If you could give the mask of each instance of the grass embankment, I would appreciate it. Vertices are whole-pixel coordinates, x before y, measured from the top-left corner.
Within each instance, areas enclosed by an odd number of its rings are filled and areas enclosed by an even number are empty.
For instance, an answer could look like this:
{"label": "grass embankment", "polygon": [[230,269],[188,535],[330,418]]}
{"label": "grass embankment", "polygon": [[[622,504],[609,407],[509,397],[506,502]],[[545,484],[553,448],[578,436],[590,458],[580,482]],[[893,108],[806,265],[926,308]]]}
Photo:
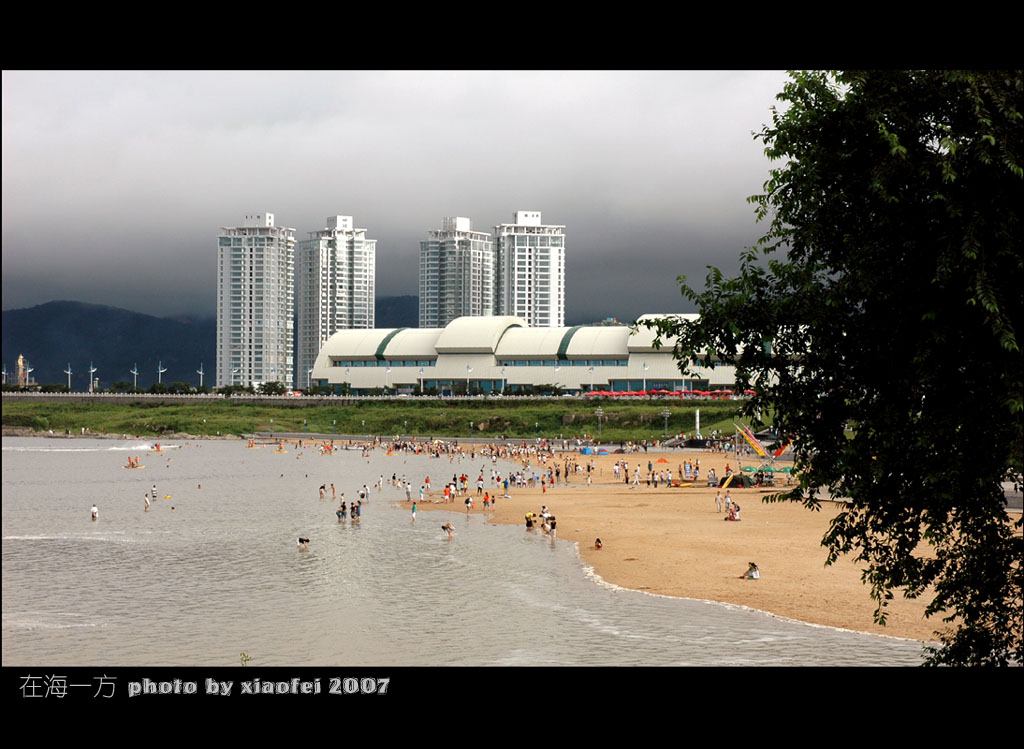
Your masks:
{"label": "grass embankment", "polygon": [[230,401],[172,404],[163,403],[29,402],[6,402],[2,407],[3,426],[32,427],[35,431],[78,432],[84,427],[97,432],[154,436],[181,433],[200,435],[241,435],[258,431],[357,434],[395,434],[482,439],[503,435],[511,438],[556,437],[573,438],[600,432],[595,411],[599,404],[604,412],[600,431],[604,442],[662,438],[665,427],[663,409],[669,408],[668,434],[693,433],[696,409],[700,409],[702,433],[718,428],[730,433],[740,405],[737,401],[668,402],[597,402],[566,399],[562,402],[499,399],[473,401],[363,401],[353,405],[272,405]]}

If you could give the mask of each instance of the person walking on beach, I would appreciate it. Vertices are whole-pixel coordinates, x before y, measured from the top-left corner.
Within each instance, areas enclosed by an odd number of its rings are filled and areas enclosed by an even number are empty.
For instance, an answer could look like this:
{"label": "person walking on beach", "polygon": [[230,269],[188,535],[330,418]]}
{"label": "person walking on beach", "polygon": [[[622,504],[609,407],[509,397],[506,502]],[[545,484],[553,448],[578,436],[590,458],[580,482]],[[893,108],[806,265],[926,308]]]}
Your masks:
{"label": "person walking on beach", "polygon": [[717,491],[715,496],[716,512],[721,514],[722,510],[722,500],[721,491]]}
{"label": "person walking on beach", "polygon": [[731,493],[727,490],[725,498],[725,509],[727,513],[731,513],[732,503]]}

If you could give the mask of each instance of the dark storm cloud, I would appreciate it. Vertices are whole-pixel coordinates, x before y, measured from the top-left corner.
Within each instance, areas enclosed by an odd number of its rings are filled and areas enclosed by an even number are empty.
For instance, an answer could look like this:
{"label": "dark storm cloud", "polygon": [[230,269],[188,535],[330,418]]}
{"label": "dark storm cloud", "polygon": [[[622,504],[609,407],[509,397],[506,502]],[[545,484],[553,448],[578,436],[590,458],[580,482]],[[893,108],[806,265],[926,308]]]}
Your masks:
{"label": "dark storm cloud", "polygon": [[153,314],[214,313],[215,237],[221,226],[239,224],[246,213],[269,211],[303,238],[333,213],[350,215],[378,241],[377,295],[417,294],[418,241],[446,215],[470,216],[477,230],[488,231],[520,209],[541,209],[545,222],[567,225],[567,317],[572,320],[682,309],[675,277],[683,272],[700,284],[707,264],[735,267],[735,258],[759,233],[745,198],[759,190],[770,166],[750,134],[770,119],[770,107],[786,76],[776,72],[175,72],[26,72],[3,73],[3,296],[5,309],[65,298],[122,306]]}

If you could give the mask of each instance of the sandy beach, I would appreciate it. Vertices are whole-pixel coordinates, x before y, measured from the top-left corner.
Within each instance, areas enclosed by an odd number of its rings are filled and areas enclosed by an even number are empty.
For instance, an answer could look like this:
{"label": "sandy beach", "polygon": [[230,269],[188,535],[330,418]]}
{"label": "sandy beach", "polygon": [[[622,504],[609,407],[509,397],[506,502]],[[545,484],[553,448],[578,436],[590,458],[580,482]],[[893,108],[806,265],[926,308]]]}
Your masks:
{"label": "sandy beach", "polygon": [[[730,489],[732,498],[741,504],[741,522],[725,522],[715,506],[716,489],[706,489],[706,471],[713,466],[721,477],[727,463],[737,464],[723,453],[650,453],[598,456],[558,453],[559,464],[567,457],[596,461],[592,486],[586,485],[586,473],[572,475],[570,484],[559,483],[544,494],[540,488],[512,489],[508,500],[499,496],[496,507],[485,511],[476,493],[476,472],[470,477],[470,492],[475,501],[474,514],[485,514],[494,522],[524,526],[524,516],[546,505],[557,520],[557,538],[578,543],[582,559],[604,580],[615,585],[661,595],[713,600],[750,607],[797,620],[859,631],[923,640],[935,640],[933,632],[945,625],[939,619],[925,620],[926,600],[906,600],[899,596],[888,605],[889,619],[884,627],[873,622],[874,603],[861,579],[861,567],[848,556],[829,568],[824,565],[826,553],[820,542],[840,505],[826,501],[818,513],[792,503],[763,503],[762,498],[773,491],[760,488]],[[658,470],[670,467],[675,478],[683,461],[699,459],[703,487],[648,487],[644,481],[632,490],[621,478],[615,483],[612,465],[618,459],[628,460],[631,473],[639,460],[643,478],[649,459]],[[418,508],[425,510],[446,510],[465,514],[464,496],[448,505],[432,503],[441,496],[435,491]],[[469,474],[486,464],[485,489],[490,492],[489,461],[479,458],[457,467]],[[756,562],[762,572],[759,581],[740,579],[750,560]],[[594,539],[601,538],[604,548],[594,550]],[[449,462],[437,466],[442,477]],[[668,463],[654,462],[663,457]]]}

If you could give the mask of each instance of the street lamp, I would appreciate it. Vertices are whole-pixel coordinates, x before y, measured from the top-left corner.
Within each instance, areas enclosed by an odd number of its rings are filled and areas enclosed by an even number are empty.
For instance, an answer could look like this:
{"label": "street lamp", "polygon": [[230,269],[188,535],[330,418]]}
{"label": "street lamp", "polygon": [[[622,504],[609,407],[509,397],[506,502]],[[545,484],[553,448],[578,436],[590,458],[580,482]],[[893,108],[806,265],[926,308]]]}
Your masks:
{"label": "street lamp", "polygon": [[535,422],[535,437],[539,439],[539,422]]}
{"label": "street lamp", "polygon": [[599,441],[600,443],[602,432],[602,417],[604,416],[604,412],[602,407],[598,407],[595,411],[595,413],[598,419],[599,427]]}
{"label": "street lamp", "polygon": [[471,366],[466,363],[467,381],[466,396],[470,395],[470,375],[473,371]]}
{"label": "street lamp", "polygon": [[643,362],[643,389],[646,393],[647,387],[646,378],[646,374],[648,369],[648,365],[646,361]]}
{"label": "street lamp", "polygon": [[422,397],[423,394],[423,388],[424,368],[420,367],[418,372],[419,376],[419,392]]}
{"label": "street lamp", "polygon": [[664,428],[663,437],[667,437],[668,433],[668,421],[671,415],[671,411],[667,407],[662,410],[661,415],[663,416],[665,425]]}
{"label": "street lamp", "polygon": [[311,386],[311,374],[313,370],[313,367],[307,367],[307,396]]}
{"label": "street lamp", "polygon": [[96,371],[99,371],[94,366],[92,362],[90,362],[89,370],[89,391],[91,394],[94,390],[94,378],[93,376]]}
{"label": "street lamp", "polygon": [[336,435],[336,423],[337,423],[336,419],[333,420],[332,433]]}
{"label": "street lamp", "polygon": [[162,361],[160,361],[157,368],[158,376],[158,383],[162,383],[162,374],[168,370],[162,367]]}
{"label": "street lamp", "polygon": [[502,376],[502,382],[501,393],[503,394],[505,389],[506,381],[506,368],[503,366],[500,371]]}
{"label": "street lamp", "polygon": [[594,376],[595,369],[594,365],[589,367],[589,371],[591,378],[591,393],[594,389],[594,381],[595,377]]}
{"label": "street lamp", "polygon": [[470,428],[470,437],[474,436],[473,435],[474,422],[472,421],[471,420],[469,424]]}

